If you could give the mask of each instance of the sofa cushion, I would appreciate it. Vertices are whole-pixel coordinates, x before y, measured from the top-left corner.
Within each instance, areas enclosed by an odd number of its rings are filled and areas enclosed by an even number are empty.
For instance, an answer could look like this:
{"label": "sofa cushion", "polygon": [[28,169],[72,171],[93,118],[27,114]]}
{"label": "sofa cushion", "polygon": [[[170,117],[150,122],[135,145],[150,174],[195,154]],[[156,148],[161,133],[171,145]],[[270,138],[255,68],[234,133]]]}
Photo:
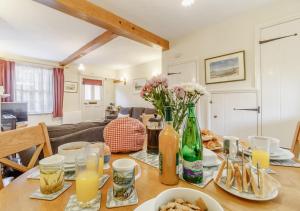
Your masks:
{"label": "sofa cushion", "polygon": [[144,112],[145,108],[141,107],[133,107],[132,113],[131,117],[137,119],[141,121],[141,117]]}
{"label": "sofa cushion", "polygon": [[119,113],[124,114],[122,115],[127,115],[128,113],[130,117],[132,114],[132,107],[121,107]]}

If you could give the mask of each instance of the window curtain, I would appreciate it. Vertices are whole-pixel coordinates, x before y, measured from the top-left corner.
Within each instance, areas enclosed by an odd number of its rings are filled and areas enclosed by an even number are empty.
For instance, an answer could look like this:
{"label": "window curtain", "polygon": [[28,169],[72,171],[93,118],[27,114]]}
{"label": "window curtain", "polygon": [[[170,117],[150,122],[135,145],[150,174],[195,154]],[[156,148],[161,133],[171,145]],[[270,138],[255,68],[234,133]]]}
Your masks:
{"label": "window curtain", "polygon": [[82,84],[83,83],[85,85],[91,85],[102,86],[102,80],[89,79],[83,78]]}
{"label": "window curtain", "polygon": [[0,60],[0,86],[4,86],[4,93],[10,95],[9,97],[1,99],[2,102],[12,102],[14,99],[14,80],[15,66],[15,62],[10,61]]}
{"label": "window curtain", "polygon": [[26,102],[28,105],[28,110],[29,114],[37,114],[48,113],[48,114],[53,112],[53,72],[52,68],[46,68],[38,66],[20,63],[16,63],[15,68],[15,102]]}
{"label": "window curtain", "polygon": [[53,117],[62,117],[63,115],[63,107],[64,89],[64,70],[61,68],[55,68],[53,69],[54,83],[54,94],[53,113]]}

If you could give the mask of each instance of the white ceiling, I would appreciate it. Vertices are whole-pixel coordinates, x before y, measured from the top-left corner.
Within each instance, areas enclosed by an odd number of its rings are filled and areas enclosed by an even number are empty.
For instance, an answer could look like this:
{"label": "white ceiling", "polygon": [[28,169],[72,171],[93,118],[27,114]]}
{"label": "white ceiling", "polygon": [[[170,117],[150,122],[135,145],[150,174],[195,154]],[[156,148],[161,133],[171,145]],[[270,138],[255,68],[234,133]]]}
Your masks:
{"label": "white ceiling", "polygon": [[191,7],[185,8],[181,5],[181,0],[90,0],[90,1],[103,7],[114,13],[135,23],[145,28],[150,31],[155,33],[167,39],[174,39],[194,31],[204,26],[224,20],[226,18],[240,14],[248,10],[251,10],[271,2],[275,0],[195,0],[195,3]]}
{"label": "white ceiling", "polygon": [[[8,53],[23,56],[56,61],[61,61],[85,44],[103,32],[105,30],[30,0],[0,0],[0,53]],[[208,24],[220,21],[226,17],[233,16],[275,0],[195,0],[195,4],[189,8],[185,8],[181,6],[181,0],[91,0],[96,3],[113,12],[167,39],[173,39],[182,36]],[[99,68],[114,69],[131,66],[150,61],[161,57],[161,52],[157,49],[151,48],[127,39],[119,37],[102,47],[76,61],[77,63],[81,62],[87,64],[99,65]]]}

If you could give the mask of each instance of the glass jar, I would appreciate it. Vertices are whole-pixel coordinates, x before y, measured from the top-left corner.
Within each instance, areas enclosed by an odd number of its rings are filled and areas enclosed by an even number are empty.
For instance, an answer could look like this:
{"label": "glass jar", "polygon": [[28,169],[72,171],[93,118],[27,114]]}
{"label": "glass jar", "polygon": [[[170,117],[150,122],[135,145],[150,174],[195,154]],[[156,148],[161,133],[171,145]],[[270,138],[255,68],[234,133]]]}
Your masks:
{"label": "glass jar", "polygon": [[42,194],[51,194],[59,191],[63,188],[64,184],[64,167],[63,162],[64,164],[64,156],[60,155],[54,155],[40,160],[39,164],[40,172],[40,190]]}

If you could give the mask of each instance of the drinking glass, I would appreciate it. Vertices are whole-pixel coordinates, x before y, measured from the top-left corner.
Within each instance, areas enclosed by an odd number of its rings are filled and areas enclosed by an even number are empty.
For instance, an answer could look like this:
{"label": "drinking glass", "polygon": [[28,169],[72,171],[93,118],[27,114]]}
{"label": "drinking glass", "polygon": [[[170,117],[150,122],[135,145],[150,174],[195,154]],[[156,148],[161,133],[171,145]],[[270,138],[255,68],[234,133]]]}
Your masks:
{"label": "drinking glass", "polygon": [[270,164],[270,140],[266,139],[261,139],[258,137],[251,137],[250,140],[252,151],[252,164],[254,167],[258,167],[264,169],[268,169]]}
{"label": "drinking glass", "polygon": [[84,153],[79,154],[76,158],[76,192],[77,200],[79,204],[80,207],[90,207],[95,201],[97,197],[98,191],[98,183],[99,179],[98,170],[98,154],[88,148],[86,148],[84,152]]}
{"label": "drinking glass", "polygon": [[63,188],[64,184],[64,168],[63,164],[64,160],[64,156],[60,155],[55,155],[43,159],[39,161],[40,177],[40,189],[41,193],[46,194],[51,194],[57,192]]}
{"label": "drinking glass", "polygon": [[103,171],[104,167],[104,143],[102,142],[99,142],[92,144],[91,147],[98,155],[98,161],[99,159],[98,166],[98,171],[99,177],[102,177],[103,175],[104,169]]}

